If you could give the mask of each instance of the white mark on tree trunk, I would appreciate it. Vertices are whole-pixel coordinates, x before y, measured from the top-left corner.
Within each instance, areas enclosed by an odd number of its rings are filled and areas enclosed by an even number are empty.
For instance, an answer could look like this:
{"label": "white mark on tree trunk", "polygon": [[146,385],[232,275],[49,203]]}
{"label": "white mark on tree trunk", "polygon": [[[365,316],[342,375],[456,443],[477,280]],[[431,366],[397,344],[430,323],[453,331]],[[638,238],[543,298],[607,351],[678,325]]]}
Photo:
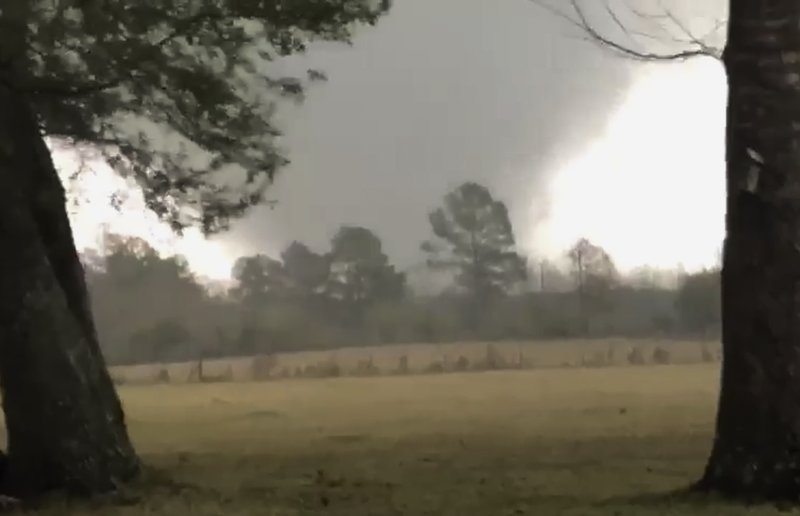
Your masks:
{"label": "white mark on tree trunk", "polygon": [[745,189],[749,192],[753,193],[757,190],[760,171],[760,167],[756,166],[751,166],[748,171],[747,180],[745,185]]}
{"label": "white mark on tree trunk", "polygon": [[755,150],[751,148],[747,148],[747,153],[751,160],[759,164],[763,165],[764,163],[764,159],[762,155]]}
{"label": "white mark on tree trunk", "polygon": [[752,162],[752,164],[748,170],[746,181],[744,186],[747,191],[753,193],[757,190],[761,169],[764,164],[764,159],[762,155],[752,148],[747,148],[746,150],[748,156]]}

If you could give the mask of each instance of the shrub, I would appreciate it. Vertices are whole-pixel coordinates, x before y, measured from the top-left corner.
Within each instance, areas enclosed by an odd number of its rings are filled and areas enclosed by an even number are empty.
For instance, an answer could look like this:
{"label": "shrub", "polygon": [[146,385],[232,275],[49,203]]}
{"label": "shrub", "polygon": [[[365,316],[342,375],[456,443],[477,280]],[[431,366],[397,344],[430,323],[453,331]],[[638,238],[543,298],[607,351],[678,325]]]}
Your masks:
{"label": "shrub", "polygon": [[191,383],[199,382],[201,379],[201,372],[202,366],[200,360],[192,365],[187,375],[186,382]]}
{"label": "shrub", "polygon": [[520,346],[517,353],[516,362],[512,364],[514,368],[521,369],[529,369],[534,368],[535,364],[533,359],[525,355]]}
{"label": "shrub", "polygon": [[456,371],[461,372],[469,370],[470,366],[470,362],[468,358],[462,355],[457,359],[453,365],[453,370]]}
{"label": "shrub", "polygon": [[653,362],[657,364],[665,365],[671,363],[671,356],[669,351],[661,347],[656,347],[653,353]]}
{"label": "shrub", "polygon": [[165,368],[161,368],[157,374],[155,380],[156,382],[161,383],[168,383],[170,382],[170,378],[169,371]]}
{"label": "shrub", "polygon": [[639,346],[632,348],[628,354],[627,359],[630,365],[642,365],[646,363],[646,360],[643,352]]}
{"label": "shrub", "polygon": [[151,326],[137,331],[130,336],[129,341],[130,349],[134,350],[147,361],[167,361],[174,352],[189,345],[192,339],[192,335],[182,321],[170,318],[166,318],[157,322]]}
{"label": "shrub", "polygon": [[435,361],[431,363],[425,368],[425,373],[443,373],[445,370],[443,363],[440,361]]}
{"label": "shrub", "polygon": [[410,370],[408,356],[403,354],[398,360],[398,365],[395,371],[398,374],[404,375],[409,374]]}
{"label": "shrub", "polygon": [[487,344],[485,354],[483,361],[480,363],[479,367],[486,370],[499,370],[508,368],[508,363],[506,359],[494,344]]}
{"label": "shrub", "polygon": [[278,365],[277,357],[274,355],[263,355],[253,358],[251,366],[252,370],[252,380],[265,380],[270,378]]}
{"label": "shrub", "polygon": [[380,374],[380,369],[374,365],[373,358],[371,355],[368,359],[360,360],[358,363],[354,372],[356,375],[363,376],[376,376]]}
{"label": "shrub", "polygon": [[317,371],[317,366],[314,364],[308,364],[303,367],[298,376],[305,378],[315,378],[319,376],[319,374]]}
{"label": "shrub", "polygon": [[342,375],[342,370],[339,364],[333,359],[329,359],[319,363],[315,366],[310,366],[311,370],[311,376],[318,378],[325,378],[338,377]]}

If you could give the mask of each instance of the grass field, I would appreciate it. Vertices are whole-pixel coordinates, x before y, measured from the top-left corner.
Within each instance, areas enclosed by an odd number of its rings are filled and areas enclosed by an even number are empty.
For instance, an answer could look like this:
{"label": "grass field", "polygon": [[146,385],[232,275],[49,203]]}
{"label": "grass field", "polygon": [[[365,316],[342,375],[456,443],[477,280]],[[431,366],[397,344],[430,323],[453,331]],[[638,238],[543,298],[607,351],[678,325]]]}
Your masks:
{"label": "grass field", "polygon": [[717,387],[717,364],[524,371],[272,382],[126,386],[121,389],[133,437],[146,463],[154,469],[128,494],[89,504],[72,505],[58,500],[41,514],[181,515],[450,515],[454,516],[555,515],[757,515],[786,514],[773,507],[742,507],[702,498],[668,495],[699,477],[709,448]]}

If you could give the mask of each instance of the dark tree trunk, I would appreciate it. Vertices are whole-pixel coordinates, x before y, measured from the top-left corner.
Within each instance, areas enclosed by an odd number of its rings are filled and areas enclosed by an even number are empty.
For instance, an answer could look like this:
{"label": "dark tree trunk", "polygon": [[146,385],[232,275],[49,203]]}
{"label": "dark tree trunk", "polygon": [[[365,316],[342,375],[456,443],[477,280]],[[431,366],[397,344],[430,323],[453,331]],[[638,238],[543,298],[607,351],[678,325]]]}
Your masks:
{"label": "dark tree trunk", "polygon": [[65,488],[73,492],[92,493],[113,489],[117,483],[130,479],[138,472],[139,462],[128,437],[121,405],[101,354],[90,310],[83,272],[74,244],[65,206],[65,194],[27,99],[0,84],[0,251],[0,381],[8,436],[6,469],[3,473],[0,490],[13,495],[30,496],[51,489]]}
{"label": "dark tree trunk", "polygon": [[728,45],[723,56],[729,81],[729,102],[727,120],[727,213],[722,275],[723,359],[720,395],[715,442],[700,488],[748,498],[800,500],[800,3],[796,0],[731,0]]}

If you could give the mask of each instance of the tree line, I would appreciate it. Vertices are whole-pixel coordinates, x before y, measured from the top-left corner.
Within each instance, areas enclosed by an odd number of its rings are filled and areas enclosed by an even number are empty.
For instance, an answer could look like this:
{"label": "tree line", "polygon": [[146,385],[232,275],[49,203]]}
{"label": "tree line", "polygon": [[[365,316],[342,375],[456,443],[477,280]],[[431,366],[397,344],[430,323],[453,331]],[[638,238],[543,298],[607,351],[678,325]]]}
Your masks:
{"label": "tree line", "polygon": [[[334,235],[326,252],[316,252],[302,242],[293,241],[276,258],[261,254],[238,258],[231,272],[236,284],[224,293],[211,293],[192,274],[182,256],[162,257],[142,239],[109,236],[104,256],[85,256],[92,304],[104,351],[113,364],[189,360],[205,357],[233,356],[354,346],[420,342],[621,336],[717,336],[720,324],[719,275],[716,269],[685,275],[678,280],[677,289],[659,280],[657,272],[621,275],[606,250],[582,238],[565,253],[566,270],[545,262],[530,263],[518,250],[506,207],[483,185],[467,182],[446,195],[441,206],[430,213],[431,238],[420,245],[426,266],[404,272],[392,263],[378,235],[366,227],[342,226]],[[438,289],[429,288],[432,283],[442,284]]]}

